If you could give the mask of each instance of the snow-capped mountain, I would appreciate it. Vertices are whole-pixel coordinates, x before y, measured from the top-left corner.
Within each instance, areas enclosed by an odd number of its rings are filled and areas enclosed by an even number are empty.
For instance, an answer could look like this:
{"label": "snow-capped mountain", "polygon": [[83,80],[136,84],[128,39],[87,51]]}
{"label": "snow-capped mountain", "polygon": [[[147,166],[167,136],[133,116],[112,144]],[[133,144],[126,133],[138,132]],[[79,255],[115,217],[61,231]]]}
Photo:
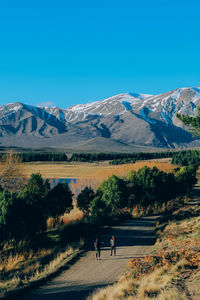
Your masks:
{"label": "snow-capped mountain", "polygon": [[61,109],[57,107],[47,107],[27,105],[19,102],[0,106],[0,142],[2,146],[45,147],[52,147],[82,150],[117,151],[133,151],[138,147],[159,147],[163,148],[192,147],[200,144],[199,140],[194,140],[183,125],[176,117],[176,113],[186,114],[194,116],[197,112],[197,106],[200,106],[200,87],[194,88],[181,88],[158,95],[150,95],[131,93],[119,94],[103,100],[85,104],[76,105],[67,109]]}

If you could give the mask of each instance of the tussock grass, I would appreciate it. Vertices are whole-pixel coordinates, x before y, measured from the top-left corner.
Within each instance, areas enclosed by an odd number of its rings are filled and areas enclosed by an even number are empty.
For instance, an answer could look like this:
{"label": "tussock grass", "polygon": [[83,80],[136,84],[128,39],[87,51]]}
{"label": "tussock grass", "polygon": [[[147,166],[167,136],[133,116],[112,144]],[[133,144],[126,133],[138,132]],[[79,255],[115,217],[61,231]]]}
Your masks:
{"label": "tussock grass", "polygon": [[83,212],[79,210],[76,206],[75,204],[74,207],[70,212],[71,213],[65,214],[64,215],[62,218],[62,222],[65,224],[68,224],[75,221],[80,221],[83,217],[84,216]]}
{"label": "tussock grass", "polygon": [[56,220],[53,218],[48,218],[47,223],[47,228],[55,228],[56,226],[60,226],[64,224],[69,224],[69,223],[82,220],[84,216],[83,212],[81,211],[77,208],[75,203],[74,202],[73,208],[70,212],[65,214],[59,218],[59,223],[55,223]]}
{"label": "tussock grass", "polygon": [[37,280],[44,277],[54,270],[55,270],[61,265],[63,261],[76,251],[78,251],[79,248],[78,247],[74,247],[75,245],[81,247],[79,246],[83,245],[83,240],[80,240],[80,245],[77,244],[79,243],[75,243],[73,246],[69,246],[62,252],[57,253],[57,254],[54,259],[49,262],[41,271],[40,268],[37,268],[34,273],[29,279],[29,282]]}
{"label": "tussock grass", "polygon": [[[55,249],[42,249],[34,253],[32,250],[28,253],[22,254],[18,254],[14,257],[10,256],[6,263],[0,265],[1,274],[0,275],[0,296],[4,295],[5,293],[18,287],[27,284],[31,283],[47,276],[52,273],[60,267],[65,261],[68,258],[74,253],[76,253],[84,243],[83,238],[79,241],[71,244],[63,249],[53,248]],[[45,257],[50,259],[46,259],[46,263],[44,263]]]}
{"label": "tussock grass", "polygon": [[88,298],[88,300],[124,300],[122,299],[131,300],[148,300],[152,299],[163,300],[184,300],[188,299],[184,290],[180,291],[180,290],[174,283],[177,277],[177,271],[180,267],[177,263],[177,266],[171,269],[167,269],[166,267],[159,268],[151,273],[141,278],[137,278],[133,279],[128,277],[124,278],[117,283],[104,289],[99,290]]}

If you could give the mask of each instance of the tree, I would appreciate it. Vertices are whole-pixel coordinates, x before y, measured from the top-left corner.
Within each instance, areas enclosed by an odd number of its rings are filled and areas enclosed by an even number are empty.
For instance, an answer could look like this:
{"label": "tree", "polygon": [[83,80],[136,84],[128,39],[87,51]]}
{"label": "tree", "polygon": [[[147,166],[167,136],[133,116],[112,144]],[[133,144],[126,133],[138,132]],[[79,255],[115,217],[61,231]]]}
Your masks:
{"label": "tree", "polygon": [[180,119],[183,123],[185,125],[189,127],[189,130],[193,136],[200,136],[200,107],[197,108],[198,111],[198,115],[195,117],[190,117],[192,116],[178,114],[176,115],[178,119]]}
{"label": "tree", "polygon": [[138,181],[137,176],[137,172],[135,171],[130,171],[130,172],[127,177],[127,181],[128,199],[128,207],[130,208],[137,204],[138,204],[138,202],[141,198],[142,192],[142,188]]}
{"label": "tree", "polygon": [[58,183],[53,189],[49,191],[47,198],[48,215],[56,219],[56,221],[58,221],[59,216],[64,214],[66,212],[70,212],[70,211],[73,207],[72,203],[72,199],[73,195],[67,183]]}
{"label": "tree", "polygon": [[125,182],[121,179],[114,175],[107,180],[102,183],[97,191],[97,197],[95,197],[91,204],[92,209],[91,209],[93,213],[98,214],[98,210],[100,207],[101,212],[105,214],[106,215],[114,215],[118,213],[119,209],[121,209],[127,206],[127,191]]}
{"label": "tree", "polygon": [[21,191],[25,184],[27,180],[26,179],[23,175],[22,172],[22,166],[20,158],[17,154],[14,154],[11,150],[10,152],[4,155],[3,158],[3,167],[1,173],[0,180],[0,184],[2,188],[8,190],[13,193],[16,193]]}
{"label": "tree", "polygon": [[135,172],[131,171],[128,176],[127,180],[127,184],[129,191],[129,205],[130,207],[138,204],[143,206],[147,206],[151,204],[157,202],[155,203],[161,204],[176,197],[177,193],[178,193],[177,188],[177,182],[174,175],[175,174],[162,172],[156,166],[151,169],[146,166]]}
{"label": "tree", "polygon": [[44,230],[46,227],[47,212],[46,199],[49,187],[48,183],[44,182],[42,178],[41,174],[32,174],[31,177],[23,189],[18,196],[19,201],[22,208],[21,217],[23,220],[26,231],[25,230],[25,235],[30,238],[42,230]]}
{"label": "tree", "polygon": [[175,172],[175,178],[177,182],[179,195],[190,195],[193,187],[196,182],[197,181],[196,176],[197,167],[192,165],[191,166],[183,167],[177,170],[177,172]]}
{"label": "tree", "polygon": [[88,187],[86,186],[80,193],[77,198],[77,205],[80,210],[84,212],[84,214],[88,215],[89,214],[91,202],[92,202],[95,196],[95,194],[94,190],[90,187]]}
{"label": "tree", "polygon": [[11,236],[11,234],[9,234],[13,231],[12,224],[13,219],[14,215],[13,212],[14,202],[14,198],[12,194],[9,191],[1,189],[0,194],[0,222],[1,236],[1,240],[8,240]]}
{"label": "tree", "polygon": [[101,218],[105,216],[107,216],[107,207],[105,202],[103,201],[102,200],[102,193],[101,191],[97,191],[97,192],[95,197],[91,203],[90,207],[92,216],[96,218],[100,217]]}

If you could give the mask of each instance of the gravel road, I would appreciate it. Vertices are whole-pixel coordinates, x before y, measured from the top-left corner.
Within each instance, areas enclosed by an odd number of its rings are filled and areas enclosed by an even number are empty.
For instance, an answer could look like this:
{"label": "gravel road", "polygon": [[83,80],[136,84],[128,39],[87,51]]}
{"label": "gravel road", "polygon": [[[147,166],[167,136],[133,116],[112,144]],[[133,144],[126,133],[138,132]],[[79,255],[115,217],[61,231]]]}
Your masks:
{"label": "gravel road", "polygon": [[[96,260],[93,248],[93,241],[90,242],[89,247],[89,251],[84,254],[78,261],[67,270],[41,287],[31,291],[17,299],[24,300],[73,300],[78,300],[85,299],[94,289],[108,285],[116,282],[123,273],[126,266],[127,261],[132,258],[140,257],[144,256],[150,252],[155,241],[155,235],[154,230],[157,217],[145,217],[138,220],[130,220],[121,222],[120,224],[104,231],[101,238],[104,242],[101,254],[101,260]],[[112,235],[115,235],[117,242],[117,251],[116,256],[110,256],[109,241]]]}

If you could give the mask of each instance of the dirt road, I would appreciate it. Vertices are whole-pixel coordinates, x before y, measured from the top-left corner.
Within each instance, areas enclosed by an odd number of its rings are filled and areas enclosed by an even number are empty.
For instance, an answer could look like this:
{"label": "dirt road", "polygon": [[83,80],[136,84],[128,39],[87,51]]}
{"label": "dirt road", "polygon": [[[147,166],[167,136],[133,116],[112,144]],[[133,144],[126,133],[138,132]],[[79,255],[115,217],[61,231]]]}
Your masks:
{"label": "dirt road", "polygon": [[[125,221],[105,231],[101,237],[104,242],[104,246],[102,249],[101,260],[95,260],[95,253],[93,249],[93,242],[91,241],[89,245],[90,250],[66,271],[43,286],[19,298],[21,300],[42,300],[40,299],[49,300],[76,300],[85,299],[85,297],[95,289],[101,287],[111,284],[118,280],[123,273],[127,262],[131,258],[142,257],[149,253],[155,241],[154,229],[155,227],[156,217],[146,217],[139,220],[133,220]],[[117,251],[116,256],[110,256],[109,240],[112,235],[115,235],[117,242]]]}

